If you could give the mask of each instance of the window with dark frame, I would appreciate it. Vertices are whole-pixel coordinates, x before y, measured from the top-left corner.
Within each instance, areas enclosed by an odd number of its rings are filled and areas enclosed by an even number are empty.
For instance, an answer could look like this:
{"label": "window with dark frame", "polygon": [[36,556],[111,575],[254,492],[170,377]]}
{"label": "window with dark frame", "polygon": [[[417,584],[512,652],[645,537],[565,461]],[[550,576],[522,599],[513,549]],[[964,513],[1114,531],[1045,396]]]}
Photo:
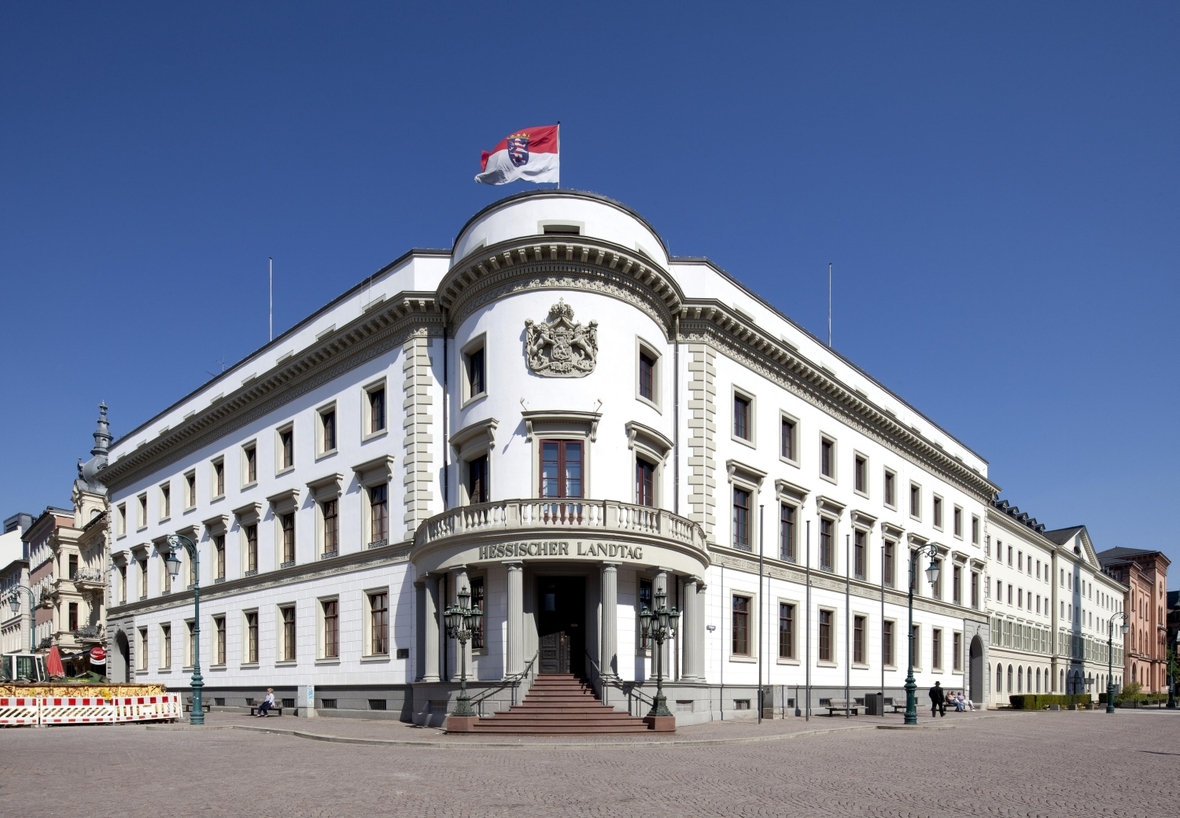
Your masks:
{"label": "window with dark frame", "polygon": [[489,484],[489,467],[490,459],[488,453],[467,461],[467,476],[468,480],[467,491],[469,503],[476,504],[489,502],[490,497]]}
{"label": "window with dark frame", "polygon": [[822,662],[833,662],[833,612],[829,610],[819,609],[818,625],[819,645],[818,659]]}
{"label": "window with dark frame", "polygon": [[323,658],[339,658],[339,631],[338,600],[334,599],[322,600],[323,630]]}
{"label": "window with dark frame", "polygon": [[913,647],[913,662],[915,667],[921,667],[921,648],[920,625],[912,625],[911,635]]}
{"label": "window with dark frame", "polygon": [[583,445],[581,441],[563,440],[546,440],[541,443],[541,461],[539,494],[541,498],[583,498]]}
{"label": "window with dark frame", "polygon": [[282,535],[282,554],[281,567],[288,567],[294,564],[295,560],[296,547],[295,536],[295,516],[293,512],[280,515],[280,523]]}
{"label": "window with dark frame", "polygon": [[962,527],[962,520],[963,514],[962,509],[956,506],[953,510],[953,535],[961,538],[963,534]]}
{"label": "window with dark frame", "polygon": [[79,626],[79,605],[75,602],[70,602],[68,605],[68,630],[72,632],[78,630]]}
{"label": "window with dark frame", "polygon": [[796,507],[780,502],[780,558],[786,561],[797,562],[796,537]]}
{"label": "window with dark frame", "polygon": [[[191,508],[195,507],[197,503],[196,472],[190,472],[185,475],[186,485],[186,507]],[[125,529],[125,518],[124,520],[124,531]],[[125,515],[125,511],[122,513]]]}
{"label": "window with dark frame", "polygon": [[257,524],[248,524],[243,527],[246,543],[246,570],[247,576],[256,574],[258,569],[258,549]]}
{"label": "window with dark frame", "polygon": [[321,453],[327,453],[335,450],[337,446],[336,439],[336,413],[333,407],[320,413],[321,435]]}
{"label": "window with dark frame", "polygon": [[883,583],[886,587],[895,587],[895,543],[891,541],[886,541],[883,548],[883,561],[882,565]]}
{"label": "window with dark frame", "polygon": [[856,530],[853,535],[853,574],[855,578],[864,580],[866,573],[867,539],[866,532],[860,530]]}
{"label": "window with dark frame", "polygon": [[[139,628],[139,650],[140,654],[137,662],[138,670],[146,671],[148,668],[148,641],[147,628]],[[161,667],[163,667],[162,659],[161,655]]]}
{"label": "window with dark frame", "polygon": [[941,529],[943,526],[942,501],[941,497],[935,496],[933,499],[932,509],[933,521],[933,525],[937,528]]}
{"label": "window with dark frame", "polygon": [[245,468],[245,480],[248,485],[257,482],[257,451],[255,445],[250,445],[244,448]]}
{"label": "window with dark frame", "polygon": [[293,427],[289,427],[279,432],[280,446],[280,468],[285,469],[293,467],[294,463],[294,446]]}
{"label": "window with dark frame", "polygon": [[368,410],[368,433],[371,435],[386,430],[386,396],[384,385],[371,389],[367,392]]}
{"label": "window with dark frame", "polygon": [[780,456],[785,459],[792,461],[796,460],[797,443],[796,438],[796,422],[788,418],[783,417],[781,420],[780,441]]}
{"label": "window with dark frame", "polygon": [[910,489],[910,515],[914,517],[920,517],[921,511],[921,490],[919,486],[915,484],[911,484]]}
{"label": "window with dark frame", "polygon": [[386,592],[369,593],[370,623],[370,649],[371,655],[387,655],[389,651],[388,637],[389,633],[389,619],[388,596]]}
{"label": "window with dark frame", "polygon": [[734,486],[733,493],[733,548],[749,551],[751,547],[750,516],[752,495],[750,491]]}
{"label": "window with dark frame", "polygon": [[161,519],[166,519],[171,517],[171,493],[170,484],[166,483],[160,486],[161,492],[161,504],[160,513]]}
{"label": "window with dark frame", "polygon": [[962,568],[958,565],[953,566],[952,589],[952,599],[955,604],[962,604]]}
{"label": "window with dark frame", "polygon": [[655,465],[642,458],[636,457],[636,501],[639,506],[655,507],[656,503],[655,492]]}
{"label": "window with dark frame", "polygon": [[937,670],[942,670],[942,630],[935,627],[932,631],[932,669]]}
{"label": "window with dark frame", "polygon": [[854,490],[863,494],[867,492],[867,460],[858,454],[854,459]]}
{"label": "window with dark frame", "polygon": [[862,665],[866,663],[866,617],[862,616],[854,616],[853,643],[853,663]]}
{"label": "window with dark frame", "polygon": [[[470,577],[471,605],[478,608],[486,614],[487,610],[485,586],[485,578],[481,576]],[[482,650],[486,647],[485,636],[485,625],[486,617],[480,619],[478,628],[472,633],[471,642],[473,650]]]}
{"label": "window with dark frame", "polygon": [[[163,669],[170,669],[172,661],[172,651],[171,628],[171,624],[163,624],[161,627],[161,648],[160,667]],[[146,657],[145,659],[145,668],[146,666]]]}
{"label": "window with dark frame", "polygon": [[962,671],[962,633],[954,632],[952,638],[952,669],[955,671]]}
{"label": "window with dark frame", "polygon": [[249,611],[245,613],[246,629],[246,655],[245,659],[247,664],[254,664],[258,662],[258,611]]}
{"label": "window with dark frame", "polygon": [[795,659],[795,605],[788,603],[779,603],[779,659]]}
{"label": "window with dark frame", "polygon": [[896,497],[895,474],[887,469],[884,473],[884,483],[883,487],[884,497],[884,501],[887,506],[896,507]]}
{"label": "window with dark frame", "polygon": [[655,401],[655,380],[656,358],[645,350],[640,349],[639,358],[638,384],[640,397],[653,402]]}
{"label": "window with dark frame", "polygon": [[280,609],[282,648],[282,661],[295,661],[296,655],[296,612],[294,606],[285,606]]}
{"label": "window with dark frame", "polygon": [[732,654],[740,656],[750,656],[749,619],[750,598],[745,596],[732,595]]}
{"label": "window with dark frame", "polygon": [[321,505],[323,522],[323,533],[322,546],[324,555],[338,554],[339,544],[339,530],[338,499],[325,500]]}
{"label": "window with dark frame", "polygon": [[979,543],[979,518],[973,515],[972,517],[971,536],[972,543],[978,545]]}
{"label": "window with dark frame", "polygon": [[215,556],[215,574],[214,576],[215,580],[224,580],[226,576],[225,547],[225,534],[220,534],[213,537]]}
{"label": "window with dark frame", "polygon": [[224,616],[214,617],[215,638],[214,657],[214,664],[219,665],[226,665],[226,620]]}
{"label": "window with dark frame", "polygon": [[185,667],[190,667],[194,666],[194,658],[197,654],[196,629],[194,621],[190,620],[186,621],[187,637],[188,635],[186,662]]}
{"label": "window with dark frame", "polygon": [[465,364],[469,393],[468,397],[474,397],[484,393],[486,388],[485,375],[485,350],[482,346],[471,351],[465,355]]}
{"label": "window with dark frame", "polygon": [[834,570],[834,522],[827,518],[820,518],[819,525],[820,566],[821,570],[830,571]]}
{"label": "window with dark frame", "polygon": [[751,441],[751,400],[747,397],[735,394],[733,402],[733,432],[734,436],[743,440]]}
{"label": "window with dark frame", "polygon": [[139,579],[139,591],[140,599],[146,599],[148,596],[148,562],[146,558],[142,558],[138,560],[140,572]]}
{"label": "window with dark frame", "polygon": [[882,661],[885,666],[890,667],[895,666],[894,655],[895,657],[894,644],[894,623],[889,620],[884,620],[882,627]]}
{"label": "window with dark frame", "polygon": [[821,475],[829,478],[834,477],[834,442],[827,438],[821,438],[820,445],[820,469]]}
{"label": "window with dark frame", "polygon": [[214,482],[214,486],[215,496],[219,497],[224,496],[225,492],[224,462],[221,458],[213,462]]}
{"label": "window with dark frame", "polygon": [[976,572],[972,572],[971,577],[971,605],[973,609],[978,609],[979,605],[979,574]]}
{"label": "window with dark frame", "polygon": [[368,488],[370,519],[370,544],[387,541],[388,537],[388,488],[385,483]]}

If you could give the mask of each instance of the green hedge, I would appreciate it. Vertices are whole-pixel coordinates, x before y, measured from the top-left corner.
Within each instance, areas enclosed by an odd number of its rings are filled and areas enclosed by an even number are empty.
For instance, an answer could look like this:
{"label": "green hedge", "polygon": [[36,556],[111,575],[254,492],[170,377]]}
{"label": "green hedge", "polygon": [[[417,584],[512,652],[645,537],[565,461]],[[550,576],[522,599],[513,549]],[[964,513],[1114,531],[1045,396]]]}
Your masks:
{"label": "green hedge", "polygon": [[1090,705],[1093,699],[1087,694],[1062,695],[1058,694],[1026,694],[1024,695],[1013,695],[1009,697],[1012,708],[1020,710],[1040,710],[1052,705],[1059,705],[1063,708],[1073,705]]}
{"label": "green hedge", "polygon": [[[1159,693],[1147,694],[1139,693],[1132,696],[1127,696],[1120,694],[1116,694],[1115,700],[1116,706],[1138,705],[1141,706],[1153,706],[1167,701],[1167,693]],[[1107,698],[1106,693],[1099,693],[1099,703],[1105,705]]]}

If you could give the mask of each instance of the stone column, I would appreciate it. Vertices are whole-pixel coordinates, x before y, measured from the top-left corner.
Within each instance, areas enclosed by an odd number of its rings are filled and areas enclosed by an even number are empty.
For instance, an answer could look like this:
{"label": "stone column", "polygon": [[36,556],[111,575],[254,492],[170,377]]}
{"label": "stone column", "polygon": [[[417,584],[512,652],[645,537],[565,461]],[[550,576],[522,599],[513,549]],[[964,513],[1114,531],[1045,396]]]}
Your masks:
{"label": "stone column", "polygon": [[517,676],[524,672],[523,648],[523,567],[521,562],[512,562],[507,564],[508,577],[507,586],[507,634],[505,676]]}
{"label": "stone column", "polygon": [[[671,639],[664,640],[663,645],[659,647],[660,654],[659,658],[658,671],[663,677],[665,682],[672,680],[674,676],[674,672],[669,660],[670,655]],[[653,585],[653,602],[655,592],[661,590],[667,595],[669,575],[667,568],[658,568]],[[672,595],[668,594],[665,605],[670,608],[673,602]],[[652,674],[657,673],[657,667],[653,660]]]}
{"label": "stone column", "polygon": [[683,678],[687,681],[703,681],[704,636],[703,617],[703,605],[699,596],[700,580],[696,576],[685,579],[684,608],[682,621]]}
{"label": "stone column", "polygon": [[424,594],[424,604],[422,628],[424,636],[424,656],[422,682],[440,682],[440,658],[439,651],[440,641],[439,618],[439,577],[435,575],[426,575],[423,580]]}
{"label": "stone column", "polygon": [[605,562],[602,569],[601,592],[601,615],[599,660],[601,677],[617,678],[618,672],[617,639],[618,635],[617,614],[617,570],[619,562]]}

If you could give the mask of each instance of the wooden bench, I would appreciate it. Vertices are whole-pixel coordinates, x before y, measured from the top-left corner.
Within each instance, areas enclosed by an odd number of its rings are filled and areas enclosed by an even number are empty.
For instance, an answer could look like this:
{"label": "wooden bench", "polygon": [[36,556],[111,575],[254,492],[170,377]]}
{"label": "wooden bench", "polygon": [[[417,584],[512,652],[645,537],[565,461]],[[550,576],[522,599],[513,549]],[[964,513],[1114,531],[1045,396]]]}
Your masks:
{"label": "wooden bench", "polygon": [[890,709],[892,713],[905,713],[906,705],[904,701],[899,702],[891,698],[884,699],[884,707]]}
{"label": "wooden bench", "polygon": [[[193,700],[190,698],[184,702],[184,712],[191,712],[193,708]],[[205,713],[209,713],[211,708],[211,702],[202,699],[202,708]]]}
{"label": "wooden bench", "polygon": [[854,715],[858,715],[860,706],[854,700],[842,699],[831,699],[826,707],[829,716],[834,716],[836,712],[847,713]]}
{"label": "wooden bench", "polygon": [[[263,700],[253,699],[247,699],[247,703],[250,708],[250,716],[256,716]],[[268,713],[278,716],[282,716],[282,706],[277,703],[269,709]]]}

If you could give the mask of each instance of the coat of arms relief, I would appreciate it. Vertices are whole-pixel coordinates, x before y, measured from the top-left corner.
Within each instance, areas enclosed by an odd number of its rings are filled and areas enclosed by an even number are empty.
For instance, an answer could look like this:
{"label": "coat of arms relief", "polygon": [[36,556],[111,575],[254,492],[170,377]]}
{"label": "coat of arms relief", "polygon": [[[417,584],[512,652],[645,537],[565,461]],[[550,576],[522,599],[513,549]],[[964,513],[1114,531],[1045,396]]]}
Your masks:
{"label": "coat of arms relief", "polygon": [[591,321],[587,326],[574,322],[574,310],[560,299],[550,310],[547,322],[537,323],[530,319],[526,319],[526,358],[529,369],[539,375],[549,377],[583,377],[594,371],[598,350],[597,321]]}

